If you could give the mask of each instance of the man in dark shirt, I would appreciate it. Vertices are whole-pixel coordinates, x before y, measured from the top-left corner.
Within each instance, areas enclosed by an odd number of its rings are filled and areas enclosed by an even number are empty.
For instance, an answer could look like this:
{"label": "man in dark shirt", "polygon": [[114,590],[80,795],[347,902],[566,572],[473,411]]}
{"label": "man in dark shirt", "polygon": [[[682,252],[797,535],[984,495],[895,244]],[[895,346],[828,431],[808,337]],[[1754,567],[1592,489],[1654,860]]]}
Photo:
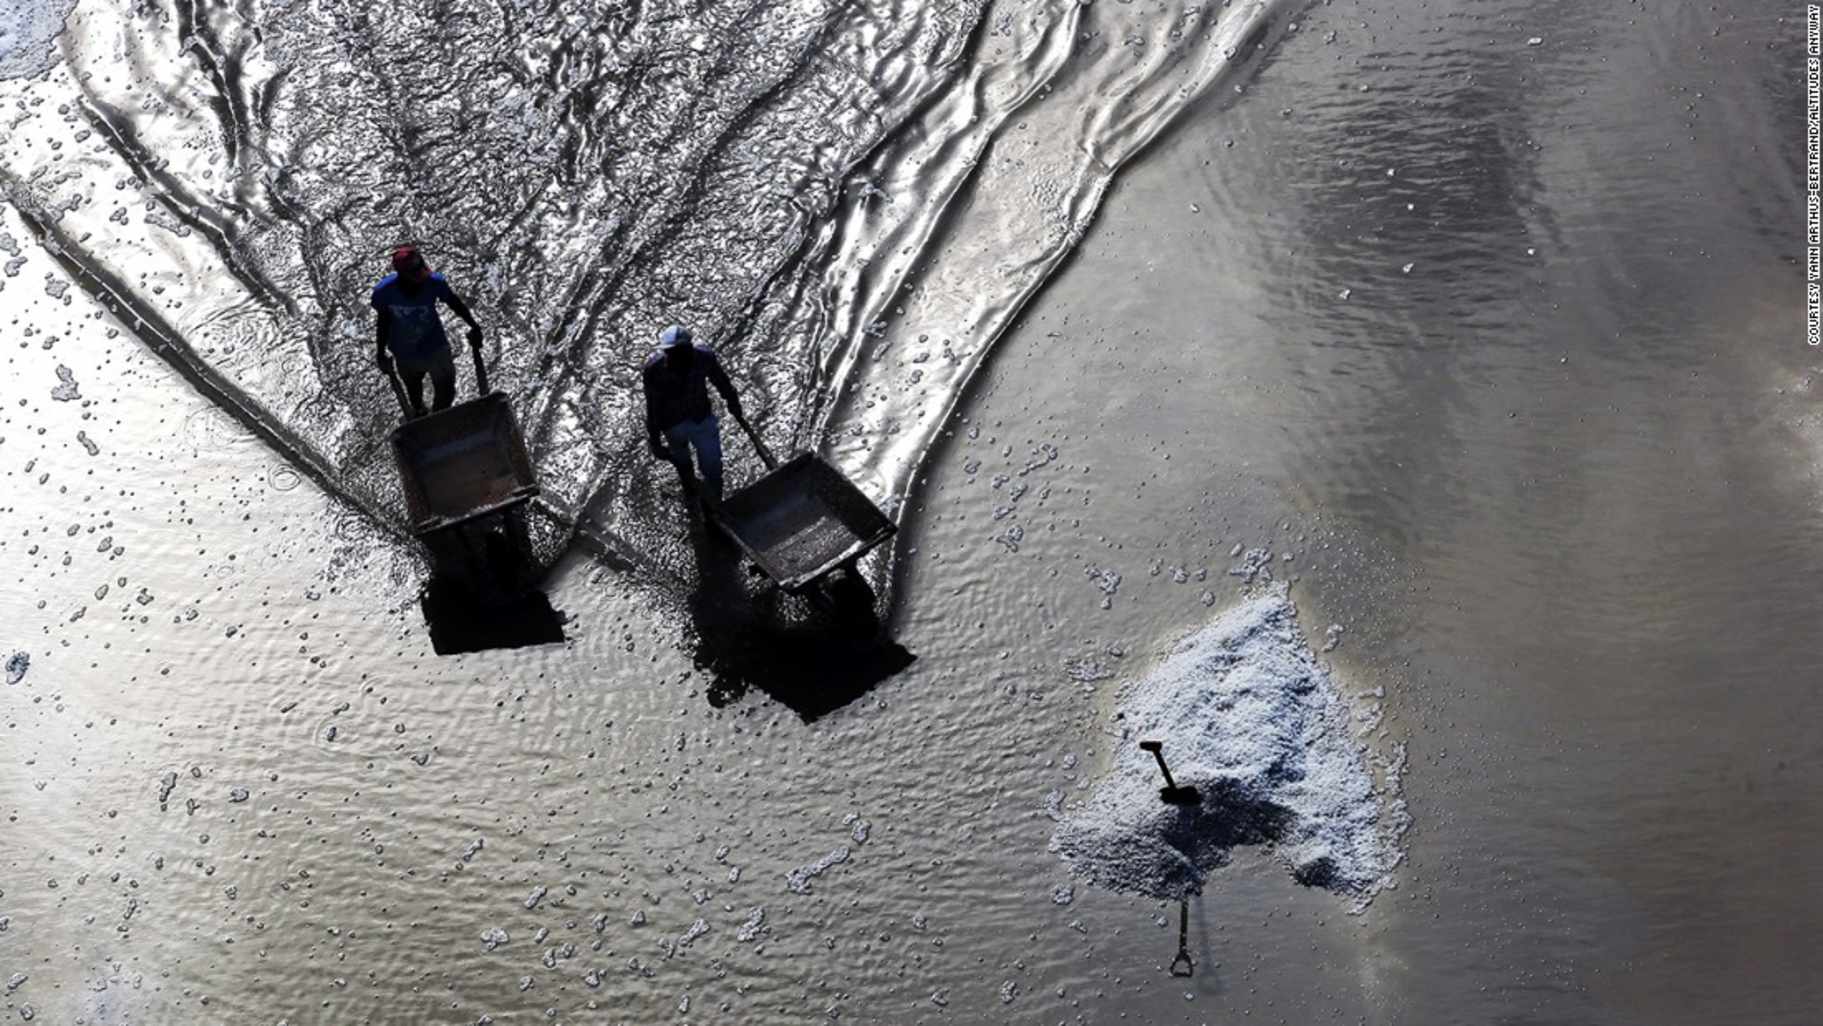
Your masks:
{"label": "man in dark shirt", "polygon": [[390,371],[395,362],[416,415],[424,415],[423,382],[428,374],[434,387],[433,410],[442,410],[452,405],[455,388],[455,372],[449,342],[436,306],[440,300],[468,324],[467,341],[472,348],[480,347],[482,331],[468,308],[439,273],[434,273],[415,246],[403,245],[394,250],[391,260],[395,272],[383,278],[374,288],[370,301],[377,314],[376,362],[383,371]]}
{"label": "man in dark shirt", "polygon": [[687,500],[699,495],[691,466],[692,448],[711,502],[719,502],[723,491],[722,452],[718,421],[711,408],[706,386],[713,384],[738,422],[743,415],[739,397],[714,351],[706,345],[693,343],[689,330],[675,324],[661,332],[659,348],[647,357],[642,370],[649,444],[654,455],[672,463],[678,471]]}

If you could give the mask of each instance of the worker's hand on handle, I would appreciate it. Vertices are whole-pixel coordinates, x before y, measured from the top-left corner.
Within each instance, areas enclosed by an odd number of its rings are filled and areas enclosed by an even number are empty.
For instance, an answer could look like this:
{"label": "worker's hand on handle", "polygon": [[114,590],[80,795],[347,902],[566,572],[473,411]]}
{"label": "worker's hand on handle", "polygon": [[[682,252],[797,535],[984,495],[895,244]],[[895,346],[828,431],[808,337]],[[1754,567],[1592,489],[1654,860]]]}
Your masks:
{"label": "worker's hand on handle", "polygon": [[676,462],[669,449],[659,436],[654,435],[648,438],[649,450],[655,458],[668,462]]}
{"label": "worker's hand on handle", "polygon": [[471,348],[478,351],[481,347],[483,338],[483,334],[481,329],[478,324],[470,324],[467,333],[467,342]]}
{"label": "worker's hand on handle", "polygon": [[376,366],[384,373],[391,374],[394,369],[394,364],[392,359],[388,353],[382,349],[376,353]]}

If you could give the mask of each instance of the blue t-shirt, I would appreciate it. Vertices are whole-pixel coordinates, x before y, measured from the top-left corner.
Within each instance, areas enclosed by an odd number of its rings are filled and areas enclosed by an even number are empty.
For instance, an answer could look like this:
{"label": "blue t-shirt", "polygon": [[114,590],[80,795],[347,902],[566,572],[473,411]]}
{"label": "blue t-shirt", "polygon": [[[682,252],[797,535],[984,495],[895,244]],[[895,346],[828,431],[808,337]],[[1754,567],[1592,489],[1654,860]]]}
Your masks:
{"label": "blue t-shirt", "polygon": [[429,280],[409,291],[395,272],[386,276],[374,287],[370,303],[380,316],[387,319],[387,345],[395,357],[410,361],[427,358],[447,349],[449,343],[436,305],[438,301],[451,302],[456,297],[442,274],[433,272]]}

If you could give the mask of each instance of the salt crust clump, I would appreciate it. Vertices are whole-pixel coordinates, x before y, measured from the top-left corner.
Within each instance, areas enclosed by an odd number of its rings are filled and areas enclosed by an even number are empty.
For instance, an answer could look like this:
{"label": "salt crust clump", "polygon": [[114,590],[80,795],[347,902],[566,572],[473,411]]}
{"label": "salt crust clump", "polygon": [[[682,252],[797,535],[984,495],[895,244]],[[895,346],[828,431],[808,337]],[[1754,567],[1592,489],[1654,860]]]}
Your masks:
{"label": "salt crust clump", "polygon": [[34,76],[49,68],[54,56],[53,40],[63,29],[65,20],[74,5],[74,0],[0,0],[0,80]]}

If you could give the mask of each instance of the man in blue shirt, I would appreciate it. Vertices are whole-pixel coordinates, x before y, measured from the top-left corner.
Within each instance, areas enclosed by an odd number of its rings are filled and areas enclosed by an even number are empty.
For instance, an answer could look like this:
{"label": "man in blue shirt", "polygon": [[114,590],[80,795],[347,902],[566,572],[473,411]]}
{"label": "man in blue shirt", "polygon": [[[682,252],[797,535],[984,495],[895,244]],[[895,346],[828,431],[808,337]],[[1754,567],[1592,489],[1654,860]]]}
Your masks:
{"label": "man in blue shirt", "polygon": [[[738,422],[744,417],[738,395],[714,351],[707,345],[692,342],[691,333],[681,325],[672,325],[661,332],[659,348],[648,356],[642,368],[649,445],[654,456],[672,463],[678,472],[687,500],[694,509],[698,499],[719,503],[723,492],[723,465],[719,423],[712,410],[706,386],[713,384]],[[691,466],[693,449],[708,495],[699,496]]]}
{"label": "man in blue shirt", "polygon": [[370,302],[377,314],[377,365],[389,373],[395,362],[417,416],[424,416],[423,381],[428,374],[434,387],[433,410],[442,410],[452,405],[455,388],[455,373],[450,345],[436,306],[440,300],[468,324],[467,343],[478,351],[482,338],[481,328],[467,307],[439,273],[434,273],[414,245],[396,247],[390,259],[395,272],[383,278],[374,288]]}

